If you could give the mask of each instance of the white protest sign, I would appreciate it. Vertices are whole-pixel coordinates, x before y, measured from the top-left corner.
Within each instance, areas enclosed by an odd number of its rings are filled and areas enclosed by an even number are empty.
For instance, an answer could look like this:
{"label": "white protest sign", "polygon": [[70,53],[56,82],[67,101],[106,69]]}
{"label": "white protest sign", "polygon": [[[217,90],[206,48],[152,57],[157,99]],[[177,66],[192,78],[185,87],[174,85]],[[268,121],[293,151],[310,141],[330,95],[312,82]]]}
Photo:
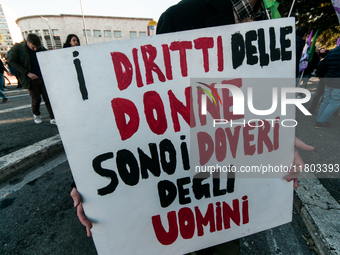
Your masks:
{"label": "white protest sign", "polygon": [[[245,106],[244,116],[235,118],[239,122],[251,120],[253,126],[238,124],[232,127],[221,125],[211,130],[213,120],[212,111],[222,119],[230,119],[233,109],[229,94],[218,88],[222,105],[217,113],[212,105],[212,98],[207,98],[206,125],[200,112],[202,90],[197,87],[197,82],[229,84],[239,87],[247,99],[247,88],[253,87],[253,104],[255,109],[269,109],[272,101],[272,86],[278,87],[277,99],[283,87],[295,87],[294,81],[286,82],[281,78],[294,78],[295,68],[295,46],[294,19],[278,19],[175,33],[51,51],[38,54],[38,58],[63,143],[77,187],[83,198],[83,203],[86,214],[94,223],[92,231],[98,254],[183,254],[228,241],[286,223],[291,220],[293,186],[282,178],[239,178],[238,172],[231,178],[211,179],[213,178],[193,179],[197,166],[217,164],[225,166],[278,166],[291,164],[293,159],[294,128],[284,127],[281,122],[267,120],[262,127],[258,124],[263,119],[294,119],[294,108],[289,106],[285,116],[281,116],[280,105],[267,116],[256,116]],[[254,78],[272,78],[265,84]],[[204,132],[205,140],[199,137]]]}

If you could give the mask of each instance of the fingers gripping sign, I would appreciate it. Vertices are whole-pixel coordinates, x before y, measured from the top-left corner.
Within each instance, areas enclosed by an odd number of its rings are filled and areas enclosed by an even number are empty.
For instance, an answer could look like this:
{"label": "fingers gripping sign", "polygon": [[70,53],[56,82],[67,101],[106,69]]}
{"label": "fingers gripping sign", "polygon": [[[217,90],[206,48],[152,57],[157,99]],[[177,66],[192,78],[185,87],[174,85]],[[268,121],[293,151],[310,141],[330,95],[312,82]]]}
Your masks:
{"label": "fingers gripping sign", "polygon": [[73,199],[74,203],[74,207],[77,207],[77,215],[81,223],[86,227],[87,235],[89,238],[91,235],[91,231],[90,231],[92,227],[92,223],[86,216],[83,209],[81,196],[79,192],[78,192],[76,188],[73,188],[70,194]]}
{"label": "fingers gripping sign", "polygon": [[298,177],[300,173],[304,168],[304,164],[303,160],[300,155],[297,149],[298,148],[302,149],[306,151],[313,151],[314,149],[314,147],[306,144],[304,142],[297,138],[295,138],[295,141],[294,146],[295,144],[294,153],[294,159],[293,164],[294,162],[294,167],[290,169],[290,173],[286,179],[289,182],[293,180],[294,181],[293,186],[294,188],[298,188]]}

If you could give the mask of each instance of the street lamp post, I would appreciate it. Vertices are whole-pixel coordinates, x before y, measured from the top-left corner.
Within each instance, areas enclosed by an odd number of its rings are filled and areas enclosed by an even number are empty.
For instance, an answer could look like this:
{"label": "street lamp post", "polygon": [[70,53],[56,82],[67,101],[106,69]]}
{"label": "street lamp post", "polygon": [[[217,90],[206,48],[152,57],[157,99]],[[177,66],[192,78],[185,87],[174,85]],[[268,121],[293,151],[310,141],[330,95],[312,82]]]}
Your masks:
{"label": "street lamp post", "polygon": [[56,46],[53,35],[52,36],[52,31],[50,26],[49,19],[45,18],[46,17],[41,16],[42,19],[46,21],[47,21],[48,26],[49,30],[50,37],[52,46],[52,49],[56,49]]}
{"label": "street lamp post", "polygon": [[87,46],[88,44],[88,39],[86,27],[85,20],[83,12],[82,4],[81,0],[80,0],[80,4],[82,16],[83,22],[85,37]]}

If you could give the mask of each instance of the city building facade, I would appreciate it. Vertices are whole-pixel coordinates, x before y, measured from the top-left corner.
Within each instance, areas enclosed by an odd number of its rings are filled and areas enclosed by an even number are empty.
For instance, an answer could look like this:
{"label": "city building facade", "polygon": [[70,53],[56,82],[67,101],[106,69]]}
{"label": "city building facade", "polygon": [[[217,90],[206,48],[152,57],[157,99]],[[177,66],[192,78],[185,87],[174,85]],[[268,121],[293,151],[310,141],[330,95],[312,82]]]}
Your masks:
{"label": "city building facade", "polygon": [[28,33],[34,33],[38,34],[42,41],[42,44],[48,49],[58,49],[62,47],[66,40],[68,34],[75,34],[79,37],[81,45],[86,45],[86,39],[84,25],[84,20],[86,29],[88,44],[91,44],[138,37],[147,36],[148,23],[153,19],[147,18],[137,18],[119,17],[103,16],[85,15],[83,20],[82,15],[61,14],[59,15],[36,15],[21,17],[16,20],[21,30],[23,38],[26,38]]}

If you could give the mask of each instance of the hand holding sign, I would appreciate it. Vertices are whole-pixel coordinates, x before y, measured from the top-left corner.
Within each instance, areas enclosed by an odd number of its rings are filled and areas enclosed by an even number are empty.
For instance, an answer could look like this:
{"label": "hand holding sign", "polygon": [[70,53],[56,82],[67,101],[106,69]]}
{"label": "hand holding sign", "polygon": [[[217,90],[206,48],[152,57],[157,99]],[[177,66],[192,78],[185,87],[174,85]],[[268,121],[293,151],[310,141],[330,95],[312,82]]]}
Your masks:
{"label": "hand holding sign", "polygon": [[27,76],[32,80],[38,79],[38,76],[30,72],[26,74],[28,75]]}
{"label": "hand holding sign", "polygon": [[90,230],[92,227],[92,223],[86,216],[83,209],[81,196],[77,190],[76,188],[73,188],[70,194],[74,201],[74,207],[77,207],[77,215],[81,223],[86,227],[87,235],[89,237],[91,236],[91,232]]}
{"label": "hand holding sign", "polygon": [[297,149],[298,148],[308,151],[313,151],[314,149],[314,147],[306,144],[302,141],[299,139],[295,137],[295,141],[294,158],[294,166],[290,171],[290,172],[289,176],[285,179],[289,182],[293,180],[294,180],[293,186],[295,187],[293,188],[298,188],[298,177],[300,173],[304,168],[304,163]]}

